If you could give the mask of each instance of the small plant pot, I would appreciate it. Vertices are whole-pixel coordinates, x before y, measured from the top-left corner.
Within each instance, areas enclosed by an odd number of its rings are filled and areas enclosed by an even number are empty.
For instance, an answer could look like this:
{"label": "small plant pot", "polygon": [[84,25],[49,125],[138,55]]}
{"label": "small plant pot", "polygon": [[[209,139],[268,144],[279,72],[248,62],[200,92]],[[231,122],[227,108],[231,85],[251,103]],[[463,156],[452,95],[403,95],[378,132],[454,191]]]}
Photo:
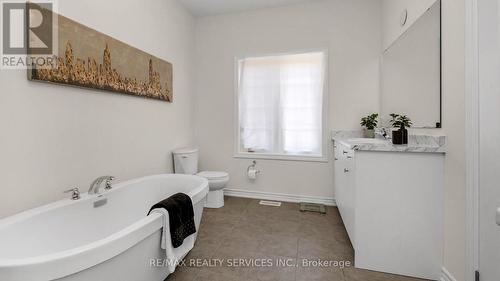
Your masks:
{"label": "small plant pot", "polygon": [[398,145],[408,144],[408,131],[405,129],[398,129],[400,130],[396,130],[392,131],[392,140],[393,144]]}
{"label": "small plant pot", "polygon": [[364,137],[367,138],[375,138],[375,131],[374,129],[368,130],[370,129],[365,129],[363,132]]}

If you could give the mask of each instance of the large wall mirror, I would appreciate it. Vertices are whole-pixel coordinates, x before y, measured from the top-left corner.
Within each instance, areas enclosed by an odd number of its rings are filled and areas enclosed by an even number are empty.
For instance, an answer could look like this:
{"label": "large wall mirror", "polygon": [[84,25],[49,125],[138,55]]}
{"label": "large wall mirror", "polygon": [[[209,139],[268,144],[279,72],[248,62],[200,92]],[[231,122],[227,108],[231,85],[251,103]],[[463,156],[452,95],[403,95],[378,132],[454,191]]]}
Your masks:
{"label": "large wall mirror", "polygon": [[[441,104],[441,4],[438,0],[417,20],[390,46],[383,52],[381,60],[381,114],[385,118],[392,113],[409,115],[413,122],[413,127],[422,128],[440,128],[442,123]],[[387,124],[388,119],[382,121]]]}

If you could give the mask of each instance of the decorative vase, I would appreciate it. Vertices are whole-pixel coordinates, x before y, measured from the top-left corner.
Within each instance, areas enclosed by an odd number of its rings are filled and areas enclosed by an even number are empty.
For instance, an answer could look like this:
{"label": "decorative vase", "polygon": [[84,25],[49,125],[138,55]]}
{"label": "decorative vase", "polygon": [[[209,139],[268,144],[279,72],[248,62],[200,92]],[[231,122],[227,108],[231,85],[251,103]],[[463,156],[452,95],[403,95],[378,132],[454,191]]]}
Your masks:
{"label": "decorative vase", "polygon": [[373,129],[365,129],[364,132],[364,137],[367,138],[375,138],[375,130]]}
{"label": "decorative vase", "polygon": [[392,140],[393,144],[398,145],[408,144],[408,131],[404,126],[400,126],[402,127],[398,130],[393,130],[392,133]]}

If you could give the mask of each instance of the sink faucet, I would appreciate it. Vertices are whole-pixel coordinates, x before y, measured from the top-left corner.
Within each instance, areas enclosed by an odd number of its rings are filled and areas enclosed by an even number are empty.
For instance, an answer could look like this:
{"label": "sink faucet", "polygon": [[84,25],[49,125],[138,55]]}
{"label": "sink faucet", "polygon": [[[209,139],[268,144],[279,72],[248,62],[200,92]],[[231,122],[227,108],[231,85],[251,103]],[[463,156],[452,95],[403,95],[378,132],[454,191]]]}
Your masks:
{"label": "sink faucet", "polygon": [[112,176],[101,176],[94,180],[90,186],[88,193],[89,194],[100,194],[100,190],[102,182],[105,182],[105,189],[108,190],[112,188],[112,184],[110,183],[116,178]]}
{"label": "sink faucet", "polygon": [[377,132],[377,134],[382,136],[383,139],[387,140],[391,139],[391,137],[389,133],[387,132],[386,128],[380,128]]}

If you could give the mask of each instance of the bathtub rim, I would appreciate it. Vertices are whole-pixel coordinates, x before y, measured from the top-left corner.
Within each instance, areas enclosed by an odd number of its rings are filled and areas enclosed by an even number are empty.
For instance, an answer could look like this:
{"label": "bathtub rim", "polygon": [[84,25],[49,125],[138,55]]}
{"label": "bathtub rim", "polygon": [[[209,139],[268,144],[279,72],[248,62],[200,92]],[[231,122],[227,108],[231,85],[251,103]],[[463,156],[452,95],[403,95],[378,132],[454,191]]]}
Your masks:
{"label": "bathtub rim", "polygon": [[[196,175],[176,174],[156,174],[127,180],[113,184],[113,188],[100,194],[88,194],[88,192],[82,193],[81,192],[80,199],[74,200],[67,198],[61,199],[41,206],[26,210],[10,216],[0,219],[0,231],[5,228],[11,225],[30,218],[36,215],[73,204],[92,200],[100,196],[106,196],[113,193],[122,188],[130,184],[138,183],[139,182],[150,179],[166,177],[194,177],[202,181],[200,183],[195,189],[190,191],[188,195],[192,198],[193,204],[206,196],[201,196],[197,193],[201,191],[206,187],[207,191],[202,193],[208,194],[208,180],[202,177]],[[192,196],[193,193],[198,196]]]}
{"label": "bathtub rim", "polygon": [[[112,258],[124,252],[142,241],[162,228],[162,219],[160,214],[151,214],[112,234],[92,242],[73,248],[61,251],[43,255],[31,257],[10,259],[0,259],[0,268],[1,272],[0,277],[5,275],[15,277],[19,274],[26,280],[51,280],[61,278],[89,268]],[[192,198],[193,206],[199,203],[208,193],[208,180],[194,175],[164,174],[141,177],[114,184],[112,189],[99,195],[90,195],[85,192],[79,200],[64,199],[22,212],[18,214],[0,220],[0,231],[4,228],[42,213],[74,204],[95,199],[99,196],[111,194],[128,185],[151,179],[160,178],[178,177],[195,178],[199,181],[186,193]],[[53,262],[58,262],[64,264],[48,272],[42,268]],[[26,271],[19,273],[20,267],[29,267]],[[81,262],[76,264],[75,259]]]}

